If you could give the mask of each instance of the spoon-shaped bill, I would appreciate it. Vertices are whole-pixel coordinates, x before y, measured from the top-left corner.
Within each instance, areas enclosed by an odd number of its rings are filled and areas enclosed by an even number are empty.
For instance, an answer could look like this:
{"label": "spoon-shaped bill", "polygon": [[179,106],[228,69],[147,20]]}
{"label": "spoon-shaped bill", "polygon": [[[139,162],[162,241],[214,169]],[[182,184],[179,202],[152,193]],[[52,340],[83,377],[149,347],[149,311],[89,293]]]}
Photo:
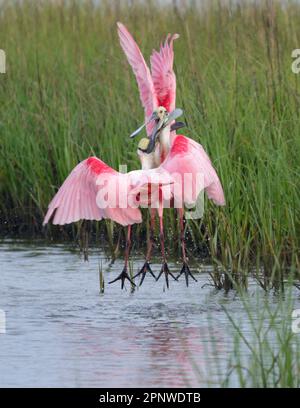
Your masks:
{"label": "spoon-shaped bill", "polygon": [[130,135],[130,138],[134,138],[135,136],[139,134],[146,125],[145,123],[143,124]]}
{"label": "spoon-shaped bill", "polygon": [[133,138],[141,132],[145,126],[147,126],[151,121],[156,119],[157,117],[157,113],[155,112],[154,111],[148,121],[143,124],[136,130],[130,135],[130,138]]}
{"label": "spoon-shaped bill", "polygon": [[183,112],[183,110],[179,108],[177,108],[173,110],[167,117],[167,124],[168,124],[172,121],[177,119],[178,117],[182,116]]}

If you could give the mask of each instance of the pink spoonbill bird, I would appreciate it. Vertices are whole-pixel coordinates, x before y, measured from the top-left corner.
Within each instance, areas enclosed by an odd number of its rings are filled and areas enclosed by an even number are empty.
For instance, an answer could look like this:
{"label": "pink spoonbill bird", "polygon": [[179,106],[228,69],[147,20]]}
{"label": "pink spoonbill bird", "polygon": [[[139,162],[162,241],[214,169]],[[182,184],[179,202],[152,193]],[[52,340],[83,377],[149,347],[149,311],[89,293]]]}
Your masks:
{"label": "pink spoonbill bird", "polygon": [[[161,168],[145,170],[137,170],[124,174],[118,172],[96,157],[90,157],[77,165],[64,182],[50,203],[43,222],[45,226],[50,220],[54,224],[64,225],[81,220],[93,220],[110,219],[122,225],[128,227],[127,232],[125,259],[124,267],[120,275],[110,283],[120,280],[122,289],[126,278],[134,285],[128,274],[128,261],[131,243],[131,225],[142,222],[142,217],[139,206],[149,204],[149,200],[158,200],[163,186],[172,182],[168,173]],[[151,198],[148,192],[151,188]]]}
{"label": "pink spoonbill bird", "polygon": [[[187,286],[189,275],[195,280],[189,269],[184,238],[184,205],[195,203],[198,195],[204,188],[208,197],[216,204],[222,206],[226,204],[221,183],[208,155],[199,143],[183,135],[176,135],[176,130],[185,125],[174,121],[179,115],[176,109],[176,78],[173,68],[174,55],[173,48],[173,41],[179,37],[179,34],[169,35],[161,46],[159,51],[154,50],[150,58],[151,72],[148,67],[140,50],[132,36],[123,24],[118,23],[118,32],[121,46],[136,77],[140,94],[140,98],[145,112],[145,123],[130,136],[135,137],[146,125],[148,140],[142,143],[147,146],[140,156],[143,168],[154,168],[159,166],[171,173],[179,173],[183,178],[185,173],[193,175],[193,181],[190,186],[182,183],[183,190],[191,192],[184,195],[182,204],[178,211],[180,222],[180,236],[182,251],[183,266],[178,277],[184,274]],[[163,209],[159,212],[160,238],[162,242],[163,258],[163,266],[157,280],[164,272],[167,280],[168,268],[165,259],[163,237]],[[146,263],[138,274],[144,276],[149,264],[151,248],[147,252]],[[203,176],[201,185],[197,185],[197,173]],[[176,202],[180,201],[179,197],[173,197]],[[151,211],[151,221],[153,216]]]}

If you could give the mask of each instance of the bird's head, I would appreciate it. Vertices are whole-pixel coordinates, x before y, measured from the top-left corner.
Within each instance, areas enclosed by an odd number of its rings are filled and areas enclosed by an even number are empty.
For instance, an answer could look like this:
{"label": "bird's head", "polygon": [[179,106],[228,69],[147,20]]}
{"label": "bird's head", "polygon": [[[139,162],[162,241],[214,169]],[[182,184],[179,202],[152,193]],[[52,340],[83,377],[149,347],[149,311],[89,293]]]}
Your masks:
{"label": "bird's head", "polygon": [[156,141],[163,129],[170,125],[171,125],[170,131],[176,130],[185,126],[184,122],[174,122],[177,118],[183,114],[182,110],[178,108],[174,109],[170,114],[165,107],[161,106],[155,109],[148,121],[129,136],[134,138],[144,127],[146,125],[154,121],[155,123],[153,130],[149,138],[148,146],[146,152],[151,153],[154,149]]}
{"label": "bird's head", "polygon": [[156,113],[157,118],[162,121],[168,116],[168,112],[166,108],[162,106],[159,106],[154,112],[154,116]]}
{"label": "bird's head", "polygon": [[182,122],[175,122],[176,119],[183,114],[182,110],[178,108],[169,113],[165,107],[160,106],[152,113],[151,119],[155,121],[155,125],[151,134],[149,138],[150,140],[147,150],[148,154],[153,151],[156,143],[156,141],[160,134],[166,127],[170,126],[170,131],[176,130],[186,125]]}

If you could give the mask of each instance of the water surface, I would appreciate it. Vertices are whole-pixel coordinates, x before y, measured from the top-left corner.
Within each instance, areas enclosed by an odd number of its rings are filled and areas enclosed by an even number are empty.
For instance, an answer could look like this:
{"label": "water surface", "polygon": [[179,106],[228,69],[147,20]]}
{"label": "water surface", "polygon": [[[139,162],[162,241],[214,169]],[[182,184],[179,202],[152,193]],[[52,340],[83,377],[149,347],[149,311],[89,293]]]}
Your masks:
{"label": "water surface", "polygon": [[[156,282],[149,276],[141,288],[133,292],[128,285],[122,292],[119,284],[107,285],[107,281],[118,275],[122,268],[122,258],[111,267],[104,253],[97,249],[91,251],[89,262],[84,262],[77,251],[69,247],[55,244],[50,246],[40,243],[29,244],[24,242],[5,241],[0,244],[1,288],[0,306],[6,313],[6,334],[0,334],[0,386],[14,387],[43,386],[76,387],[148,387],[203,386],[220,385],[227,371],[233,347],[233,329],[223,309],[225,305],[234,318],[244,319],[244,336],[252,335],[250,326],[247,322],[243,304],[236,293],[225,294],[209,285],[209,267],[201,265],[201,272],[197,274],[198,282],[191,282],[190,287],[186,288],[183,277],[179,282],[170,281],[170,290],[165,289],[163,280]],[[254,283],[249,290],[249,296],[253,301],[253,307],[261,307],[264,295],[257,298],[254,294],[263,292]],[[103,266],[105,282],[105,294],[99,294],[99,262]],[[135,270],[144,263],[142,256],[134,256],[133,265]],[[176,274],[180,269],[180,265],[170,261],[170,269]],[[158,273],[160,265],[157,261],[152,267]],[[194,262],[194,269],[200,265]]]}

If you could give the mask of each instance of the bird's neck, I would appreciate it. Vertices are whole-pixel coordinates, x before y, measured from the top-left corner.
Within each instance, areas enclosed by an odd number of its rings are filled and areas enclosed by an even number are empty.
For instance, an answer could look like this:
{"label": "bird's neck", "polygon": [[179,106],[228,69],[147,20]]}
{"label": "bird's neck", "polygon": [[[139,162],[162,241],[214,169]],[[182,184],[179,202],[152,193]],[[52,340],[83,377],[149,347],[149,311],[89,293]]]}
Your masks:
{"label": "bird's neck", "polygon": [[160,134],[159,138],[160,142],[160,162],[163,162],[165,158],[169,152],[170,148],[170,126],[168,126],[164,128]]}
{"label": "bird's neck", "polygon": [[147,170],[152,169],[156,167],[154,152],[149,154],[142,153],[144,154],[139,154],[140,159],[141,163],[141,166],[143,170]]}

